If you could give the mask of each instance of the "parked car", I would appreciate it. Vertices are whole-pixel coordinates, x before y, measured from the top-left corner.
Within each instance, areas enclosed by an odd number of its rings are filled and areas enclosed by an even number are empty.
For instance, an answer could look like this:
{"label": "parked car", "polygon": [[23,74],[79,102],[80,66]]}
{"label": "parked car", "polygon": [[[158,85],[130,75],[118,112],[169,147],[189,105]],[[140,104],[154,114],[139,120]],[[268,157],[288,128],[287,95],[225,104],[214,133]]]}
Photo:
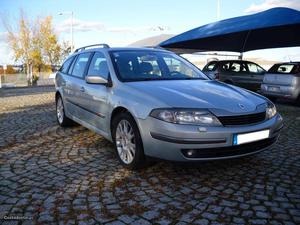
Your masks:
{"label": "parked car", "polygon": [[265,149],[277,141],[282,124],[282,117],[278,114],[274,105],[266,98],[237,87],[209,79],[198,68],[174,53],[160,49],[140,48],[111,48],[106,45],[81,47],[64,62],[56,77],[56,113],[58,123],[62,126],[70,125],[74,121],[98,133],[114,143],[118,159],[124,166],[134,169],[144,166],[146,161],[150,157],[179,161],[212,160],[239,157],[256,153]]}
{"label": "parked car", "polygon": [[279,63],[272,66],[269,71],[265,74],[261,88],[262,94],[266,95],[274,100],[279,97],[281,97],[294,100],[298,104],[300,105],[300,62],[288,62],[286,63]]}
{"label": "parked car", "polygon": [[240,60],[223,60],[219,61],[211,61],[204,67],[202,71],[208,76],[212,79],[218,80],[226,83],[231,84],[248,89],[254,91],[259,91],[260,87],[263,80],[263,77],[266,71],[262,67],[257,64],[253,62]]}

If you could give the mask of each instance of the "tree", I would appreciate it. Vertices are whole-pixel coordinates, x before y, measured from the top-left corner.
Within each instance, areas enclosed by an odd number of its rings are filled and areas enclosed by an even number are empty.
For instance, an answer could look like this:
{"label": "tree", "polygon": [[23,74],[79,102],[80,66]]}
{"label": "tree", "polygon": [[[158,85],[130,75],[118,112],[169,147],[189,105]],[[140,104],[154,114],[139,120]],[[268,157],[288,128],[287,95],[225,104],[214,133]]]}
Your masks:
{"label": "tree", "polygon": [[61,45],[61,51],[59,64],[62,64],[63,62],[71,52],[71,44],[69,42],[65,41],[63,41]]}
{"label": "tree", "polygon": [[55,33],[52,24],[52,16],[48,16],[44,18],[46,19],[41,20],[39,24],[40,25],[39,30],[41,47],[43,54],[44,58],[44,62],[51,65],[55,65],[59,64],[61,57],[62,52],[62,48],[58,41],[57,35]]}
{"label": "tree", "polygon": [[44,18],[38,18],[33,22],[28,19],[21,9],[18,25],[16,30],[12,29],[12,26],[6,22],[4,22],[8,20],[3,20],[6,29],[8,34],[8,42],[14,52],[15,60],[25,65],[26,69],[27,78],[30,84],[33,81],[32,70],[33,67],[38,68],[38,71],[40,71],[41,67],[47,64],[52,66],[55,65],[60,64],[69,52],[70,47],[68,43],[64,41],[61,45],[58,41],[58,37],[54,31],[52,23],[52,16],[47,16]]}
{"label": "tree", "polygon": [[29,21],[25,16],[23,11],[21,9],[20,13],[20,17],[17,31],[14,31],[10,25],[6,23],[3,24],[5,25],[8,35],[8,42],[10,45],[14,53],[15,59],[15,61],[19,61],[23,63],[26,67],[27,79],[32,79],[30,69],[33,62],[33,50],[33,37],[32,28]]}

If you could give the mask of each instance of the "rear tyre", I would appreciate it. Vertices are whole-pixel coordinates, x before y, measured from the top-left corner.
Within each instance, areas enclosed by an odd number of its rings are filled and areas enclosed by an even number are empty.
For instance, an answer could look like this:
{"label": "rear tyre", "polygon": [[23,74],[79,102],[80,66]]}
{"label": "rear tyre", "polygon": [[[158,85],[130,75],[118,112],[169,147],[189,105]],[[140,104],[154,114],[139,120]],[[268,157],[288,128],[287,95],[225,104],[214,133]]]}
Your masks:
{"label": "rear tyre", "polygon": [[143,145],[139,130],[135,121],[133,117],[127,112],[123,112],[118,114],[113,118],[112,123],[112,136],[117,156],[122,165],[129,169],[136,170],[142,168],[146,166],[146,158],[144,154]]}
{"label": "rear tyre", "polygon": [[67,127],[72,125],[75,123],[72,120],[67,117],[66,118],[65,111],[63,101],[61,96],[59,94],[58,97],[56,99],[56,116],[58,124],[62,127]]}

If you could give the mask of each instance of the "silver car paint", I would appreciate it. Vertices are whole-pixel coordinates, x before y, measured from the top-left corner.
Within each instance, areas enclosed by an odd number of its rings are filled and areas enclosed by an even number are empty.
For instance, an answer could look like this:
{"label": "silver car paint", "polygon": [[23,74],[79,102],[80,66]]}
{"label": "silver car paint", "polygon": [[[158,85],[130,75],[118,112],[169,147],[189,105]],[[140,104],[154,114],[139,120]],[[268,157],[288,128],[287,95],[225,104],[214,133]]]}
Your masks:
{"label": "silver car paint", "polygon": [[[145,155],[179,161],[184,161],[191,160],[184,157],[180,152],[180,148],[185,147],[202,148],[208,146],[204,145],[191,145],[175,144],[156,140],[151,137],[150,132],[153,131],[175,137],[182,137],[197,139],[215,139],[222,138],[226,139],[226,143],[220,144],[210,144],[209,147],[229,146],[232,142],[232,135],[241,132],[248,132],[265,129],[271,129],[271,137],[273,131],[279,129],[282,125],[282,118],[278,115],[273,118],[262,123],[249,126],[227,127],[210,127],[204,132],[199,132],[199,126],[171,124],[148,116],[152,110],[158,108],[207,108],[216,115],[222,115],[245,114],[264,111],[265,109],[266,98],[237,87],[210,80],[160,81],[122,82],[118,80],[109,53],[110,50],[101,49],[91,49],[90,52],[99,51],[106,56],[111,78],[113,85],[112,87],[96,84],[87,84],[84,79],[77,78],[58,72],[56,78],[56,88],[64,100],[65,112],[68,117],[82,125],[102,135],[108,140],[112,141],[110,126],[112,112],[118,107],[122,107],[127,109],[135,119],[139,128],[143,142]],[[88,111],[68,102],[70,101],[78,105],[87,107]],[[164,51],[164,50],[142,49],[145,51]],[[242,110],[238,105],[240,102],[246,107]]]}
{"label": "silver car paint", "polygon": [[[263,83],[261,86],[261,90],[264,95],[276,97],[282,97],[290,99],[295,100],[300,96],[300,73],[298,74],[278,74],[266,73],[264,77]],[[275,87],[277,91],[270,91],[270,86],[271,88]]]}

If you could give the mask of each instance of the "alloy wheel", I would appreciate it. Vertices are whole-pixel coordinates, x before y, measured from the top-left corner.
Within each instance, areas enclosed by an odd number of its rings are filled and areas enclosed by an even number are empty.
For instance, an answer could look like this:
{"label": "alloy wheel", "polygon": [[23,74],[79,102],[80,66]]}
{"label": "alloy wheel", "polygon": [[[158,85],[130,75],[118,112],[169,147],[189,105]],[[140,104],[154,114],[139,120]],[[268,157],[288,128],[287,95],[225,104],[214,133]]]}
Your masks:
{"label": "alloy wheel", "polygon": [[136,151],[135,137],[133,129],[129,122],[126,120],[122,120],[118,123],[116,131],[116,145],[118,154],[121,160],[126,164],[130,164],[134,159]]}

